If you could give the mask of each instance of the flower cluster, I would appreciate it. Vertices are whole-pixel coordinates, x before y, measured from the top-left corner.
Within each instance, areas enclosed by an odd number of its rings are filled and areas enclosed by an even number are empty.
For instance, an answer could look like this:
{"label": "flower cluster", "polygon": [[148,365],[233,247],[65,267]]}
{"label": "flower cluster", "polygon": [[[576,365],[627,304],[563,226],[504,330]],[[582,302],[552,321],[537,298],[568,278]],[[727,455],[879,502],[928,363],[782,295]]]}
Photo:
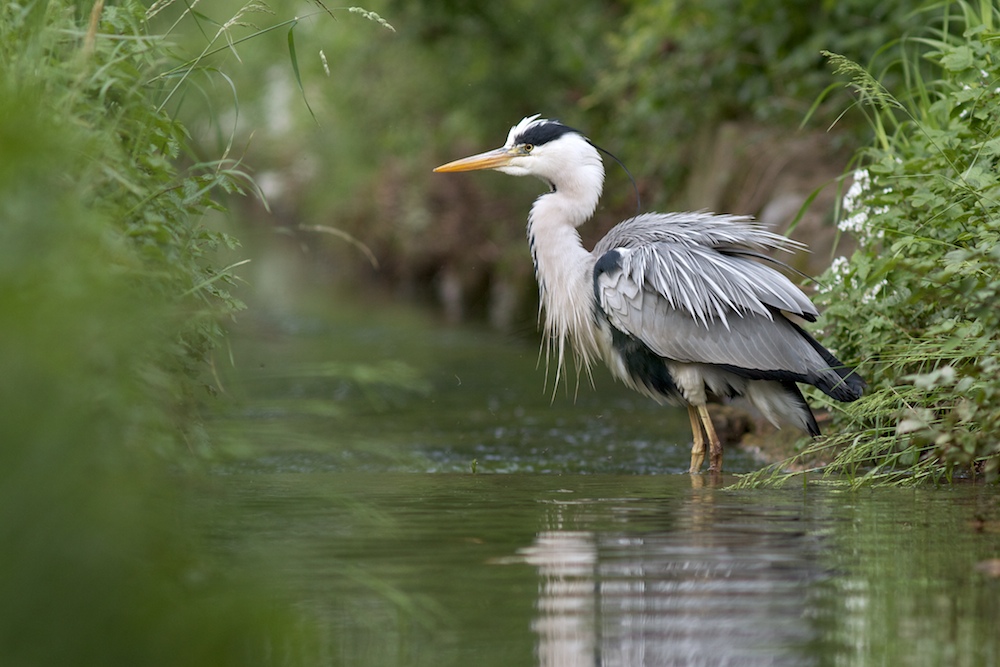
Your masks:
{"label": "flower cluster", "polygon": [[[849,259],[844,256],[838,256],[832,262],[826,273],[824,280],[818,287],[818,293],[828,298],[840,296],[846,296],[850,292],[857,293],[863,286]],[[869,304],[877,300],[880,296],[884,298],[888,295],[888,280],[884,278],[868,287],[858,297],[861,304]]]}
{"label": "flower cluster", "polygon": [[[882,229],[876,228],[871,224],[873,218],[888,212],[888,207],[884,206],[873,207],[865,202],[871,195],[871,178],[867,169],[858,169],[853,173],[852,184],[842,200],[842,208],[844,215],[838,223],[838,228],[842,231],[855,235],[862,244],[873,238],[880,241],[884,233]],[[887,193],[891,190],[887,188],[882,192]]]}
{"label": "flower cluster", "polygon": [[856,288],[856,281],[852,271],[850,260],[844,256],[838,256],[831,263],[822,281],[818,285],[818,293],[822,295],[841,295],[848,291]]}

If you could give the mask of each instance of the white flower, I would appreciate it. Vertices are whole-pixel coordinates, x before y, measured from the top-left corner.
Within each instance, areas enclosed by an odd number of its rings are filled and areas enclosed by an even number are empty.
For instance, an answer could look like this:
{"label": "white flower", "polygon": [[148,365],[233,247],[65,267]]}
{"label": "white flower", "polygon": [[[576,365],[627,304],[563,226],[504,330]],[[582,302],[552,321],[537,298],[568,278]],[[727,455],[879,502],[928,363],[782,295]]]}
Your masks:
{"label": "white flower", "polygon": [[865,169],[856,169],[852,176],[853,183],[845,195],[842,204],[845,211],[850,212],[854,211],[861,207],[860,199],[865,192],[869,189],[870,183],[870,173]]}
{"label": "white flower", "polygon": [[[870,207],[863,202],[871,187],[871,180],[869,172],[865,169],[856,169],[852,176],[853,181],[842,201],[842,208],[845,215],[838,222],[838,230],[854,234],[863,242],[872,234],[877,240],[883,237],[883,230],[875,230],[873,235],[869,223],[870,215],[881,215],[888,212],[888,207]],[[891,188],[885,188],[882,193],[891,193]]]}
{"label": "white flower", "polygon": [[835,258],[831,263],[830,272],[839,278],[840,278],[844,275],[849,264],[849,259],[845,256],[842,255]]}
{"label": "white flower", "polygon": [[[851,274],[850,262],[846,256],[838,256],[832,261],[828,271],[829,281],[820,284],[818,289],[819,293],[828,295],[858,289],[859,283],[857,276]],[[861,304],[868,304],[876,300],[888,283],[887,279],[884,279],[861,294]]]}
{"label": "white flower", "polygon": [[849,260],[844,256],[837,256],[831,263],[829,270],[831,280],[819,284],[818,291],[822,294],[832,293],[842,286],[848,284],[847,275],[849,267]]}
{"label": "white flower", "polygon": [[870,184],[870,176],[868,171],[864,169],[858,169],[852,174],[853,182],[843,198],[842,207],[845,215],[838,223],[838,228],[842,231],[856,233],[865,228],[868,219],[867,210],[861,201]]}
{"label": "white flower", "polygon": [[883,287],[887,285],[887,279],[884,279],[878,283],[864,293],[861,298],[861,303],[864,304],[870,303],[876,299]]}

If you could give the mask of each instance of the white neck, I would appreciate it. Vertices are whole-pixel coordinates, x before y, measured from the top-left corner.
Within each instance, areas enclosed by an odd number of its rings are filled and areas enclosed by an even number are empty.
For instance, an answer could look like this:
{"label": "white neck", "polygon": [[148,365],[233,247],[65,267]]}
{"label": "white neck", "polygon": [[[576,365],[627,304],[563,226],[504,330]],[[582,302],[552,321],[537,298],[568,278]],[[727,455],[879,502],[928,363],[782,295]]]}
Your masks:
{"label": "white neck", "polygon": [[571,175],[560,174],[552,192],[543,195],[536,200],[529,215],[527,232],[540,293],[540,305],[544,316],[543,333],[546,339],[549,358],[555,357],[557,383],[564,364],[567,339],[571,344],[579,366],[587,368],[599,353],[593,324],[594,310],[592,275],[595,259],[584,247],[576,228],[592,216],[599,198],[604,174],[598,157],[595,169],[576,169]]}

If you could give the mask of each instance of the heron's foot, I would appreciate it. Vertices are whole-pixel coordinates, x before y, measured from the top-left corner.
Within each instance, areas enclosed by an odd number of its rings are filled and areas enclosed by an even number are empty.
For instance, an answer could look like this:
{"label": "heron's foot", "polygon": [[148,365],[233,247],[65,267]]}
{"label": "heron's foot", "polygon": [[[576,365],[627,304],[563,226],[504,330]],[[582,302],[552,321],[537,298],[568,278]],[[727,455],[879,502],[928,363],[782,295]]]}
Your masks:
{"label": "heron's foot", "polygon": [[717,473],[721,473],[722,469],[723,448],[720,440],[717,434],[706,406],[701,405],[697,407],[698,415],[705,430],[710,447],[710,461],[709,472]]}
{"label": "heron's foot", "polygon": [[718,473],[722,473],[722,449],[720,445],[717,450],[713,446],[710,457],[710,461],[709,472]]}
{"label": "heron's foot", "polygon": [[698,411],[694,406],[688,404],[688,412],[691,424],[693,439],[691,454],[691,464],[689,472],[693,474],[699,473],[705,458],[705,440]]}
{"label": "heron's foot", "polygon": [[720,473],[722,472],[723,451],[721,443],[713,443],[710,454],[710,461],[709,472]]}
{"label": "heron's foot", "polygon": [[701,449],[692,448],[691,460],[691,464],[689,472],[693,474],[699,473],[705,458],[704,448],[703,445]]}

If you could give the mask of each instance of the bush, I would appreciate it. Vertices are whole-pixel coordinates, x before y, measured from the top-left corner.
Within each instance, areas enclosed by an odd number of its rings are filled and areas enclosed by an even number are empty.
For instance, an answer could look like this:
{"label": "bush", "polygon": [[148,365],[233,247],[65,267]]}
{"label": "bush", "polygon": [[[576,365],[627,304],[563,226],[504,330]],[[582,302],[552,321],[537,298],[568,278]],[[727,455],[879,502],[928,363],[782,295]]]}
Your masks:
{"label": "bush", "polygon": [[[838,258],[822,278],[817,302],[823,311],[824,339],[841,358],[860,361],[859,371],[872,383],[868,395],[840,412],[839,432],[818,446],[843,447],[830,470],[866,473],[855,481],[949,479],[957,469],[996,480],[1000,463],[1000,216],[1000,45],[995,27],[1000,13],[986,4],[982,15],[962,1],[946,8],[944,16],[931,35],[900,44],[895,68],[912,86],[896,96],[861,67],[839,56],[830,55],[839,72],[849,75],[875,132],[875,144],[859,152],[853,182],[844,200],[839,226],[856,237],[860,248],[849,258]],[[933,80],[920,70],[930,64]]]}
{"label": "bush", "polygon": [[[230,268],[215,265],[219,248],[234,248],[237,241],[202,224],[205,212],[219,208],[213,193],[239,191],[246,178],[226,160],[193,164],[182,171],[176,165],[191,158],[187,130],[162,107],[162,91],[149,82],[165,65],[162,38],[146,32],[144,7],[134,1],[106,7],[81,25],[65,2],[5,4],[0,28],[5,102],[3,176],[10,195],[4,199],[4,251],[13,254],[30,244],[35,252],[15,255],[4,269],[20,273],[22,281],[28,283],[39,258],[52,257],[51,246],[64,242],[73,229],[84,225],[100,248],[95,257],[82,242],[75,256],[64,258],[58,270],[69,271],[97,259],[94,269],[120,284],[115,293],[134,295],[148,313],[160,312],[168,339],[145,359],[146,366],[164,371],[154,382],[178,405],[210,383],[200,382],[211,352],[221,337],[219,318],[243,308],[227,289],[234,281]],[[52,209],[64,205],[86,204],[87,223],[79,216]],[[53,294],[32,293],[34,299],[52,298]],[[33,123],[35,130],[20,127],[20,121]]]}
{"label": "bush", "polygon": [[[584,101],[613,119],[614,135],[627,140],[629,148],[620,152],[645,157],[647,162],[629,165],[632,170],[654,185],[657,206],[679,190],[698,152],[704,150],[703,139],[725,121],[753,119],[771,125],[794,127],[810,112],[809,106],[830,84],[820,50],[833,50],[865,63],[888,42],[921,28],[924,17],[914,12],[923,0],[840,0],[836,2],[749,0],[680,0],[667,3],[631,3],[619,28],[609,36],[611,63],[601,69],[593,90]],[[833,105],[821,103],[811,110],[815,122],[829,124],[837,117]]]}

